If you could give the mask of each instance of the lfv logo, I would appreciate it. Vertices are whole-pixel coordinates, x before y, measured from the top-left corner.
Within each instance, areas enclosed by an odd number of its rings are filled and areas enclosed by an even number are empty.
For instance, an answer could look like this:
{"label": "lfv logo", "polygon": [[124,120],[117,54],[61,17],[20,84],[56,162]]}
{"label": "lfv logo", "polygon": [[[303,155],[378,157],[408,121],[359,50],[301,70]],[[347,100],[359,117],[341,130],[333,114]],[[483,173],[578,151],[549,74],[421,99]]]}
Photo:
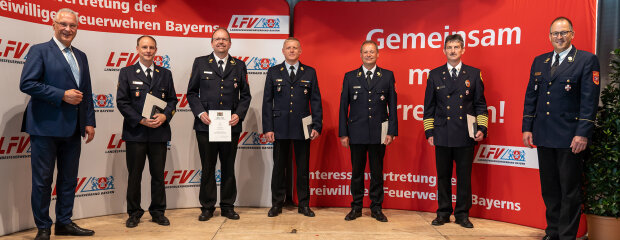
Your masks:
{"label": "lfv logo", "polygon": [[[77,177],[77,185],[75,189],[75,193],[84,193],[104,191],[113,190],[115,189],[114,184],[114,179],[113,175],[108,177]],[[57,196],[57,186],[55,185],[52,192],[52,196]]]}
{"label": "lfv logo", "polygon": [[121,136],[116,134],[112,134],[110,137],[105,153],[119,153],[127,151],[121,147],[124,145],[122,144],[126,141],[122,140]]}
{"label": "lfv logo", "polygon": [[239,140],[238,144],[238,148],[245,149],[271,149],[273,146],[273,144],[268,142],[264,134],[261,134],[257,132],[243,132],[240,137]]}
{"label": "lfv logo", "polygon": [[164,174],[164,184],[166,185],[170,185],[193,184],[200,184],[201,180],[202,170],[190,169],[188,170],[173,170],[171,175],[169,171],[165,171]]}
{"label": "lfv logo", "polygon": [[122,67],[131,66],[137,62],[139,58],[139,54],[138,53],[118,52],[120,53],[114,52],[110,52],[108,59],[106,63],[106,67],[117,67],[115,68]]}
{"label": "lfv logo", "polygon": [[30,43],[22,42],[13,40],[9,40],[0,38],[0,49],[3,51],[0,51],[0,56],[4,58],[19,59],[25,59],[25,53],[27,53],[27,51],[26,50],[30,47]]}
{"label": "lfv logo", "polygon": [[288,34],[288,22],[289,16],[284,16],[248,15],[233,15],[229,24],[228,29],[231,33],[256,33],[260,34],[269,33],[275,33]]}
{"label": "lfv logo", "polygon": [[154,61],[155,65],[168,69],[170,69],[170,57],[167,55],[159,56],[159,55],[154,57]]}
{"label": "lfv logo", "polygon": [[538,169],[538,163],[536,150],[528,148],[522,147],[505,146],[495,145],[481,145],[479,148],[475,158],[475,163],[490,164],[495,165],[510,166],[530,168]]}
{"label": "lfv logo", "polygon": [[26,158],[30,156],[31,149],[30,146],[30,136],[2,136],[0,139],[0,159]]}
{"label": "lfv logo", "polygon": [[187,98],[187,94],[178,93],[176,96],[178,101],[178,105],[176,109],[177,112],[191,112],[191,110],[189,106]]}
{"label": "lfv logo", "polygon": [[277,61],[275,57],[267,58],[253,57],[246,61],[247,69],[250,70],[267,70],[271,67],[276,65],[276,61]]}

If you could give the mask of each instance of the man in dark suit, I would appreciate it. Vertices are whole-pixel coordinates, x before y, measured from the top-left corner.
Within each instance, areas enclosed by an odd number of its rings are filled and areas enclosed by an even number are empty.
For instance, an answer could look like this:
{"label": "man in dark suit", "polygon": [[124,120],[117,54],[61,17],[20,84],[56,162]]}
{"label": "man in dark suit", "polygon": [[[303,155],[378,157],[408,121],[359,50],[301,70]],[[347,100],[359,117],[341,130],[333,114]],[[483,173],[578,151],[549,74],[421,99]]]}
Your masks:
{"label": "man in dark suit", "polygon": [[[453,160],[456,164],[457,180],[457,192],[456,205],[454,209],[455,222],[466,228],[473,228],[473,224],[469,220],[469,211],[472,205],[471,176],[475,144],[486,136],[488,124],[488,115],[483,83],[480,70],[462,63],[461,58],[465,51],[463,37],[457,33],[446,37],[443,51],[447,58],[447,63],[430,71],[425,93],[423,122],[426,136],[429,144],[435,147],[436,164],[438,183],[438,202],[437,217],[432,221],[432,225],[442,225],[450,221],[450,216],[453,212],[452,203],[451,182],[453,167]],[[476,116],[476,125],[473,139],[469,134],[469,128],[473,127],[468,124],[467,115]]]}
{"label": "man in dark suit", "polygon": [[533,61],[525,97],[522,127],[524,145],[531,147],[537,146],[542,196],[546,207],[546,218],[547,224],[545,240],[552,239],[575,239],[580,221],[581,205],[582,151],[586,149],[588,141],[592,134],[599,98],[599,63],[596,56],[588,52],[576,49],[571,43],[574,36],[573,26],[569,18],[559,17],[551,22],[549,38],[554,50],[536,57]]}
{"label": "man in dark suit", "polygon": [[[318,137],[322,128],[322,109],[321,98],[315,69],[309,66],[301,64],[299,60],[302,50],[298,39],[292,37],[285,40],[282,51],[286,60],[281,64],[269,68],[265,82],[262,113],[263,131],[268,141],[274,143],[273,156],[274,163],[271,182],[272,200],[272,207],[268,213],[268,217],[274,217],[281,213],[286,194],[285,168],[290,160],[289,154],[293,145],[297,169],[297,179],[298,213],[311,217],[315,216],[314,212],[309,208],[309,167],[310,141]],[[302,118],[312,116],[311,130],[307,140],[305,136],[302,124]]]}
{"label": "man in dark suit", "polygon": [[[170,70],[154,65],[154,58],[157,51],[157,42],[152,36],[140,36],[137,41],[136,49],[140,57],[138,62],[132,66],[122,68],[119,75],[119,81],[117,91],[117,106],[124,118],[123,125],[122,139],[126,142],[126,162],[128,170],[127,203],[127,212],[129,216],[126,222],[126,227],[132,228],[137,226],[144,211],[140,206],[141,198],[141,185],[142,175],[147,155],[149,162],[149,170],[151,177],[151,203],[149,209],[153,222],[166,226],[171,224],[164,214],[166,207],[166,197],[164,181],[164,172],[167,148],[167,142],[171,140],[170,122],[175,112],[177,100],[172,76]],[[147,93],[166,102],[166,107],[161,111],[148,118],[142,116],[143,109]]]}
{"label": "man in dark suit", "polygon": [[23,117],[22,130],[30,134],[31,143],[32,187],[31,201],[33,214],[38,231],[36,239],[49,239],[52,221],[49,215],[49,206],[51,199],[51,188],[56,159],[58,171],[56,180],[57,190],[55,235],[71,235],[88,236],[93,235],[94,231],[81,228],[71,221],[75,192],[81,147],[80,135],[84,137],[87,144],[94,138],[95,114],[93,108],[91,83],[87,55],[70,44],[76,36],[78,26],[77,13],[69,9],[60,9],[53,22],[54,35],[51,41],[32,46],[27,56],[20,80],[20,90],[31,96]]}
{"label": "man in dark suit", "polygon": [[[382,212],[382,203],[384,198],[383,177],[383,160],[386,146],[391,144],[397,134],[397,96],[395,90],[395,79],[392,71],[377,67],[376,62],[379,56],[377,44],[373,41],[364,41],[361,47],[360,54],[363,64],[360,68],[345,73],[340,101],[339,122],[339,134],[341,145],[345,147],[350,147],[352,168],[351,189],[353,200],[351,204],[351,210],[344,219],[348,221],[361,217],[361,210],[363,206],[364,188],[364,172],[368,155],[371,174],[370,190],[369,194],[371,201],[371,216],[380,222],[388,222],[387,218]],[[382,124],[387,121],[387,136],[382,141]]]}
{"label": "man in dark suit", "polygon": [[[251,97],[247,77],[247,69],[244,62],[227,54],[231,45],[231,39],[227,29],[219,28],[212,34],[211,43],[214,53],[196,58],[193,64],[191,75],[188,86],[187,96],[190,107],[195,117],[194,127],[198,144],[202,167],[202,173],[199,197],[202,212],[199,217],[199,221],[208,221],[213,215],[217,198],[217,191],[215,177],[215,167],[219,153],[221,169],[220,200],[221,215],[234,220],[239,219],[239,215],[234,211],[234,204],[237,193],[234,169],[238,141],[242,127],[243,120],[248,110]],[[231,125],[232,138],[230,142],[209,142],[209,125],[211,121],[208,110],[230,110],[231,114],[230,127]]]}

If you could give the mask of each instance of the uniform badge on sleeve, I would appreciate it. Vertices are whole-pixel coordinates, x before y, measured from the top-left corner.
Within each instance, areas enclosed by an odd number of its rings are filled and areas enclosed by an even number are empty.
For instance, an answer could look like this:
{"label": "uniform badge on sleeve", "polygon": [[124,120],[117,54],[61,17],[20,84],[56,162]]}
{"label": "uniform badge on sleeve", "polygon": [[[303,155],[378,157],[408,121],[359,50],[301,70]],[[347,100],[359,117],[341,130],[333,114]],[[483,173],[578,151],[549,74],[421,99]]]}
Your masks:
{"label": "uniform badge on sleeve", "polygon": [[465,81],[465,86],[469,88],[470,86],[470,81],[468,80]]}
{"label": "uniform badge on sleeve", "polygon": [[599,71],[593,71],[593,80],[594,84],[599,85],[600,83],[599,75]]}
{"label": "uniform badge on sleeve", "polygon": [[568,83],[565,87],[565,89],[567,92],[571,90],[571,85],[569,84]]}

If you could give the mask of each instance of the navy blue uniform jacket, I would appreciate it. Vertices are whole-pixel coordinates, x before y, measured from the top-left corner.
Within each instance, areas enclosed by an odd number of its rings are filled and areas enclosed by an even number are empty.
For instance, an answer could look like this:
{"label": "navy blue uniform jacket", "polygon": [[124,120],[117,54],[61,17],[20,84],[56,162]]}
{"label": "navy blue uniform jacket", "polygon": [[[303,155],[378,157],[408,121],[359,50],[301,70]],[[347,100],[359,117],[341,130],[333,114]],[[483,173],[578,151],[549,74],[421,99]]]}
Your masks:
{"label": "navy blue uniform jacket", "polygon": [[301,140],[305,139],[302,127],[302,118],[312,115],[312,128],[320,134],[322,129],[322,110],[321,97],[318,85],[315,69],[306,65],[300,64],[294,79],[290,79],[289,72],[284,63],[268,68],[264,91],[262,113],[263,132],[274,132],[276,139],[292,139]]}
{"label": "navy blue uniform jacket", "polygon": [[522,132],[532,132],[534,145],[552,148],[569,148],[574,136],[591,137],[599,99],[600,88],[599,83],[599,62],[595,55],[585,51],[577,50],[574,46],[563,61],[557,68],[555,74],[551,77],[550,72],[552,62],[553,52],[546,53],[536,57],[532,63],[530,76],[525,96],[522,127]]}
{"label": "navy blue uniform jacket", "polygon": [[[152,80],[151,84],[147,83],[146,76],[141,68],[139,62],[131,66],[125,67],[120,70],[119,79],[117,90],[117,107],[124,118],[123,125],[122,139],[126,141],[147,142],[166,142],[171,140],[170,122],[175,113],[177,100],[171,72],[167,69],[155,65],[152,74]],[[141,116],[147,92],[167,103],[163,113],[166,117],[166,121],[157,128],[150,128],[139,123],[143,117]]]}
{"label": "navy blue uniform jacket", "polygon": [[348,136],[351,144],[381,144],[381,123],[388,120],[388,128],[387,135],[398,136],[397,95],[395,89],[395,79],[392,71],[377,67],[371,81],[371,85],[368,86],[362,67],[346,73],[344,77],[340,102],[339,119],[339,137]]}

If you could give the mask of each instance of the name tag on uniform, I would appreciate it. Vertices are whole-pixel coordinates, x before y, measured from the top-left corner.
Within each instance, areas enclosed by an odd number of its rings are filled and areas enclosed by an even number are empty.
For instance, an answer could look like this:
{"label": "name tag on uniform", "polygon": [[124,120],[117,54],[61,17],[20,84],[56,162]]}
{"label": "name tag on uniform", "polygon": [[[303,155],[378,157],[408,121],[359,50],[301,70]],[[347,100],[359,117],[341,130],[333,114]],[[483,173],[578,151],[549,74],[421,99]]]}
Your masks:
{"label": "name tag on uniform", "polygon": [[437,90],[445,88],[445,85],[441,85],[443,86],[439,86],[438,85]]}
{"label": "name tag on uniform", "polygon": [[359,89],[362,87],[360,86],[353,86],[353,89]]}
{"label": "name tag on uniform", "polygon": [[204,74],[213,74],[213,72],[211,71],[204,71]]}
{"label": "name tag on uniform", "polygon": [[282,79],[276,79],[276,82],[282,82]]}
{"label": "name tag on uniform", "polygon": [[143,85],[143,82],[141,81],[132,81],[132,84],[141,85]]}
{"label": "name tag on uniform", "polygon": [[310,81],[306,80],[301,80],[302,83],[310,83]]}
{"label": "name tag on uniform", "polygon": [[536,76],[540,76],[541,74],[541,72],[535,72],[534,76],[535,75]]}

